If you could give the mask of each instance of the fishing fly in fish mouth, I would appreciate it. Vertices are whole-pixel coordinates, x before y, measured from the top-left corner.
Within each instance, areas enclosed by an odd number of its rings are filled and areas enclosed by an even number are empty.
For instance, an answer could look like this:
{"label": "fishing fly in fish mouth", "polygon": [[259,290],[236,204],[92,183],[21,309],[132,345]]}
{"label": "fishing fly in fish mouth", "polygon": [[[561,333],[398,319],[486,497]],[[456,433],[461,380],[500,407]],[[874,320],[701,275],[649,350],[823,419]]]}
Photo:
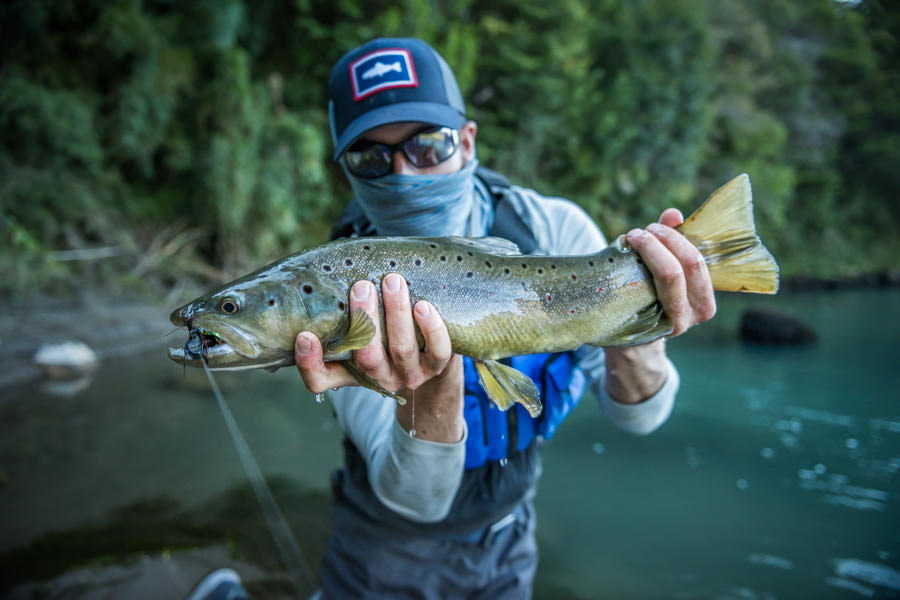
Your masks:
{"label": "fishing fly in fish mouth", "polygon": [[[289,256],[233,282],[172,312],[172,322],[189,328],[189,339],[185,346],[168,351],[173,361],[198,367],[203,359],[212,370],[273,369],[294,364],[294,340],[299,331],[313,332],[321,342],[325,361],[340,361],[359,384],[404,402],[402,397],[385,388],[355,365],[351,353],[367,345],[385,324],[375,322],[362,310],[349,311],[350,288],[358,281],[381,283],[388,273],[399,273],[408,285],[411,305],[426,299],[445,323],[454,353],[474,358],[482,384],[493,401],[504,410],[518,401],[535,417],[542,410],[538,390],[529,377],[497,361],[506,357],[574,349],[585,344],[607,347],[643,344],[672,333],[674,327],[657,296],[652,274],[622,237],[600,253],[584,256],[522,256],[515,244],[499,238],[470,238],[449,236],[436,238],[396,237],[343,239]],[[715,289],[774,294],[778,285],[778,267],[756,235],[752,217],[749,177],[741,175],[718,190],[677,229],[703,253]],[[421,348],[425,340],[421,331],[415,331]]]}

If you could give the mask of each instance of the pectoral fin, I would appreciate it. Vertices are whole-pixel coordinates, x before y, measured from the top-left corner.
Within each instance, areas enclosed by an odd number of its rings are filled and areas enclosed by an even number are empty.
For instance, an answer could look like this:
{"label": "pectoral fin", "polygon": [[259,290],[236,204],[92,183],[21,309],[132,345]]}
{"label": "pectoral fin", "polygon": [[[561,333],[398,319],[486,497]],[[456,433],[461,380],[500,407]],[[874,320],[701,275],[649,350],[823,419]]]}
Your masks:
{"label": "pectoral fin", "polygon": [[367,388],[394,399],[401,405],[406,405],[406,399],[385,389],[381,386],[372,378],[358,369],[352,361],[348,360],[340,361],[346,369],[351,373],[360,385]]}
{"label": "pectoral fin", "polygon": [[362,309],[357,309],[351,313],[347,332],[342,336],[329,340],[326,344],[324,349],[326,359],[338,356],[346,352],[356,350],[365,346],[371,341],[375,333],[375,327],[370,317]]}
{"label": "pectoral fin", "polygon": [[508,410],[516,401],[524,406],[532,417],[536,417],[542,412],[542,406],[536,384],[527,376],[514,368],[492,360],[473,360],[479,376],[481,383],[489,398],[502,410]]}

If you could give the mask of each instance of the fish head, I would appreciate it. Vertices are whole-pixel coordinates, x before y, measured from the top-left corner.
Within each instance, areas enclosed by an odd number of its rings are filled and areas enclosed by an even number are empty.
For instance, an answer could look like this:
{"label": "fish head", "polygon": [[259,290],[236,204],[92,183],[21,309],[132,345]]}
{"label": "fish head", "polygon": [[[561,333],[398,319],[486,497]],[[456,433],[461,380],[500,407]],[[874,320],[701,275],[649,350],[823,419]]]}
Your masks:
{"label": "fish head", "polygon": [[189,338],[184,347],[168,349],[168,357],[179,364],[200,367],[204,361],[212,370],[237,370],[257,368],[277,369],[294,363],[294,341],[299,331],[310,331],[325,340],[346,323],[348,291],[329,279],[321,277],[312,269],[302,265],[287,269],[267,269],[244,277],[196,299],[174,310],[170,316],[171,323],[188,328]]}

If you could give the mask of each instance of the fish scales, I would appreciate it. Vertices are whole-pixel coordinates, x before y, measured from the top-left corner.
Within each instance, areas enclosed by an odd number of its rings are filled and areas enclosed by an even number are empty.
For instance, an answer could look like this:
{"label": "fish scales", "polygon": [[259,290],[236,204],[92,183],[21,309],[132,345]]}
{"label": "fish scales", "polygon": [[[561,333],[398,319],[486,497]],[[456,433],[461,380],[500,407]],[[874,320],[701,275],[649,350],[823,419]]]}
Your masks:
{"label": "fish scales", "polygon": [[[506,256],[488,252],[451,240],[362,238],[342,240],[308,253],[304,258],[309,267],[336,281],[347,290],[356,281],[366,279],[378,284],[386,273],[399,273],[409,284],[411,302],[427,300],[435,306],[448,328],[454,352],[477,358],[495,359],[524,354],[557,351],[590,342],[600,342],[636,310],[652,304],[655,299],[649,277],[635,254],[611,247],[596,255],[568,257],[527,256]],[[624,287],[623,293],[613,293]]]}

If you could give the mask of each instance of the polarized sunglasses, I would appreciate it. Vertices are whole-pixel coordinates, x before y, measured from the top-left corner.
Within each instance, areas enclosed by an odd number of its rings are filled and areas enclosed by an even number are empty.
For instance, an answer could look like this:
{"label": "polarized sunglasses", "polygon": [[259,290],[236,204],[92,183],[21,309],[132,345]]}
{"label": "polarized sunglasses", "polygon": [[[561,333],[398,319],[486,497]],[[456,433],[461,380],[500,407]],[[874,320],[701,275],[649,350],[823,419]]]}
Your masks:
{"label": "polarized sunglasses", "polygon": [[456,151],[459,145],[459,131],[448,127],[433,127],[415,133],[397,144],[391,145],[367,141],[357,141],[344,154],[345,165],[353,175],[363,178],[376,178],[389,174],[393,169],[393,157],[395,152],[401,151],[409,162],[417,168],[426,168],[435,166],[449,159]]}

